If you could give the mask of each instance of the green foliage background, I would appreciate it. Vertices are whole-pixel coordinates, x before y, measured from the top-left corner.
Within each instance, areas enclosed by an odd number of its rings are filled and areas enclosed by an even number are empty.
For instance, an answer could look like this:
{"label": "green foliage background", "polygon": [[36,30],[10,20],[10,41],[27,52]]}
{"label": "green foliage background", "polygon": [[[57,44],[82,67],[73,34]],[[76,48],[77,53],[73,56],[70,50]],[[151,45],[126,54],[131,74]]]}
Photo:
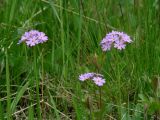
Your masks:
{"label": "green foliage background", "polygon": [[[99,120],[118,119],[130,120],[153,119],[160,117],[159,91],[160,53],[160,15],[159,11],[160,3],[158,0],[74,0],[0,0],[0,119],[27,119],[31,120],[35,118],[52,120],[59,119],[76,119],[78,120],[95,119]],[[37,68],[38,78],[40,82],[39,86],[40,108],[37,108],[37,99],[33,99],[36,93],[34,65],[34,61],[33,48],[29,48],[24,44],[16,44],[25,31],[32,29],[36,29],[45,32],[49,39],[47,42],[36,47],[37,57]],[[124,51],[118,51],[114,49],[105,53],[101,49],[99,43],[106,34],[112,30],[123,31],[132,37],[133,43],[128,45]],[[102,100],[102,107],[99,106],[99,96],[100,92],[98,87],[88,81],[83,83],[78,80],[78,76],[86,72],[95,72],[103,74],[106,79],[106,84],[101,88]],[[41,112],[41,116],[38,116],[39,109]]]}

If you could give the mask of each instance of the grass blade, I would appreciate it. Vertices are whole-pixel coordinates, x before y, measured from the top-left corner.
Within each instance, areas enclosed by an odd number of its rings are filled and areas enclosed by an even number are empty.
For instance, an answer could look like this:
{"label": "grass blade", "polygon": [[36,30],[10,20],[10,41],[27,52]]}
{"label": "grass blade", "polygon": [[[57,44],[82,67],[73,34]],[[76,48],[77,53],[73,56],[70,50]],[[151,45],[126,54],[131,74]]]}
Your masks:
{"label": "grass blade", "polygon": [[4,119],[3,110],[2,101],[0,99],[0,120],[3,120]]}
{"label": "grass blade", "polygon": [[24,93],[27,89],[29,85],[30,81],[28,81],[23,87],[18,90],[16,97],[11,104],[11,113],[13,113],[14,112],[19,101],[23,95]]}
{"label": "grass blade", "polygon": [[11,112],[10,107],[11,103],[10,92],[10,80],[9,75],[10,77],[9,72],[9,68],[8,57],[8,53],[6,49],[6,79],[7,93],[7,120],[8,120],[12,119],[10,118],[11,116]]}
{"label": "grass blade", "polygon": [[60,120],[60,117],[57,109],[55,103],[49,90],[48,91],[49,95],[51,104],[54,108],[54,109],[56,116],[56,120]]}

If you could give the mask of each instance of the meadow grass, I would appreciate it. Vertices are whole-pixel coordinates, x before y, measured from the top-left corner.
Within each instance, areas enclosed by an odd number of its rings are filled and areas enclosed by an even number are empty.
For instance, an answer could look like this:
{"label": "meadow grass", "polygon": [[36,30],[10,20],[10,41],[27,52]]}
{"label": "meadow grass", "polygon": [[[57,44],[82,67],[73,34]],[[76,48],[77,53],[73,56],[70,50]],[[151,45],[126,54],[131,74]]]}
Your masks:
{"label": "meadow grass", "polygon": [[[1,0],[0,3],[0,88],[0,119],[6,119],[10,120],[15,119],[26,119],[30,120],[34,119],[59,120],[70,120],[74,119],[81,120],[125,120],[160,119],[160,105],[159,96],[160,82],[159,78],[160,68],[160,15],[159,11],[160,3],[158,0]],[[113,49],[111,51],[101,52],[100,42],[106,34],[112,30],[123,31],[132,37],[133,42],[127,46],[125,50],[120,51]],[[45,32],[49,39],[46,43],[38,45],[35,47],[27,47],[24,43],[19,45],[17,44],[24,32],[32,29],[36,29]],[[83,82],[78,80],[79,75],[86,72],[94,72],[104,74],[106,81],[105,85],[100,89],[89,81]]]}

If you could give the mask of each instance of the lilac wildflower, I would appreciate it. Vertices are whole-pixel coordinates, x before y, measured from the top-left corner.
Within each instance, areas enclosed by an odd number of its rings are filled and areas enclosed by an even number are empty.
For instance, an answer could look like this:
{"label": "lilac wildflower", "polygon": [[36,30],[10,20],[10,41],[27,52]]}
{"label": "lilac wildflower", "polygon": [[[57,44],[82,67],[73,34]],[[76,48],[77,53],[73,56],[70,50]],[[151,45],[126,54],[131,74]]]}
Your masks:
{"label": "lilac wildflower", "polygon": [[95,84],[99,86],[103,86],[104,82],[105,84],[105,78],[104,80],[103,75],[95,73],[84,73],[86,74],[81,74],[79,77],[80,82],[81,81],[84,81],[88,79],[93,80]]}
{"label": "lilac wildflower", "polygon": [[126,45],[126,43],[131,43],[132,41],[130,37],[130,35],[129,37],[126,33],[115,31],[113,31],[109,33],[105,36],[105,39],[104,37],[100,44],[103,51],[107,51],[111,49],[112,45],[116,48],[120,50],[125,49]]}
{"label": "lilac wildflower", "polygon": [[37,30],[31,30],[29,31],[24,33],[20,40],[19,40],[18,44],[23,43],[21,42],[25,42],[27,45],[28,46],[32,47],[33,46],[37,45],[37,44],[46,42],[48,39],[48,37],[44,34],[46,33],[40,32]]}
{"label": "lilac wildflower", "polygon": [[94,83],[98,86],[103,86],[104,82],[105,84],[105,79],[104,79],[101,77],[94,77],[93,79]]}
{"label": "lilac wildflower", "polygon": [[117,41],[116,43],[115,41],[114,47],[120,50],[125,49],[126,44],[122,41]]}
{"label": "lilac wildflower", "polygon": [[81,81],[84,81],[88,79],[91,79],[94,75],[94,73],[84,73],[86,74],[81,74],[79,77],[80,82]]}

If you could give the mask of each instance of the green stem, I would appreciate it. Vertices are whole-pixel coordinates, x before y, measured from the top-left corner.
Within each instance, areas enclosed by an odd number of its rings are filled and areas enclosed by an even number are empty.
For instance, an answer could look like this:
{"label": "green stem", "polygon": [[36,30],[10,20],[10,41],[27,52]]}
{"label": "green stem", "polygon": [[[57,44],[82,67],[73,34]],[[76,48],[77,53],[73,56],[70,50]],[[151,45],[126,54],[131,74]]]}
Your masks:
{"label": "green stem", "polygon": [[60,14],[61,20],[60,27],[61,33],[61,37],[62,51],[62,58],[63,64],[62,73],[62,77],[66,76],[65,75],[65,48],[64,37],[64,33],[63,20],[63,8],[62,10],[63,6],[63,0],[60,0],[60,7],[61,5]]}
{"label": "green stem", "polygon": [[[81,39],[82,27],[82,1],[80,0],[79,3],[79,15],[78,28],[78,33],[77,37],[79,45],[81,43]],[[82,46],[78,45],[78,50],[77,48],[78,52],[77,57],[78,55],[77,60],[78,65],[80,62],[80,51],[81,47]]]}
{"label": "green stem", "polygon": [[37,60],[36,51],[36,47],[34,47],[34,75],[35,79],[34,79],[36,82],[36,92],[37,104],[37,108],[38,120],[42,120],[41,111],[40,103],[39,90],[39,81],[37,73]]}
{"label": "green stem", "polygon": [[3,112],[3,108],[1,98],[0,99],[0,120],[4,120]]}
{"label": "green stem", "polygon": [[90,100],[90,98],[88,96],[87,103],[88,101],[87,105],[88,103],[89,112],[90,116],[89,114],[89,119],[92,119],[92,111],[90,103],[91,105]]}
{"label": "green stem", "polygon": [[102,102],[101,95],[102,97],[101,87],[99,87],[99,95],[100,93],[99,102],[99,107],[101,110]]}
{"label": "green stem", "polygon": [[11,120],[11,113],[10,108],[11,104],[10,93],[10,82],[9,73],[9,69],[8,56],[7,49],[6,51],[6,79],[7,93],[7,120]]}
{"label": "green stem", "polygon": [[[42,112],[43,114],[43,109],[44,105],[43,100],[44,102],[43,98],[44,99],[43,95],[43,91],[44,87],[43,88],[44,75],[44,70],[43,57],[43,49],[42,51],[41,59],[42,71],[42,78],[41,85],[42,83],[41,87],[42,85],[41,89],[42,99]],[[44,110],[44,112],[45,112],[45,111]]]}
{"label": "green stem", "polygon": [[121,120],[121,115],[122,117],[121,112],[121,96],[122,98],[121,93],[121,79],[120,66],[118,60],[117,61],[118,73],[117,72],[118,80],[118,91],[119,91],[118,95],[119,99],[118,97],[119,102],[118,100],[119,108],[118,107],[119,111],[118,109],[119,112],[119,117]]}

